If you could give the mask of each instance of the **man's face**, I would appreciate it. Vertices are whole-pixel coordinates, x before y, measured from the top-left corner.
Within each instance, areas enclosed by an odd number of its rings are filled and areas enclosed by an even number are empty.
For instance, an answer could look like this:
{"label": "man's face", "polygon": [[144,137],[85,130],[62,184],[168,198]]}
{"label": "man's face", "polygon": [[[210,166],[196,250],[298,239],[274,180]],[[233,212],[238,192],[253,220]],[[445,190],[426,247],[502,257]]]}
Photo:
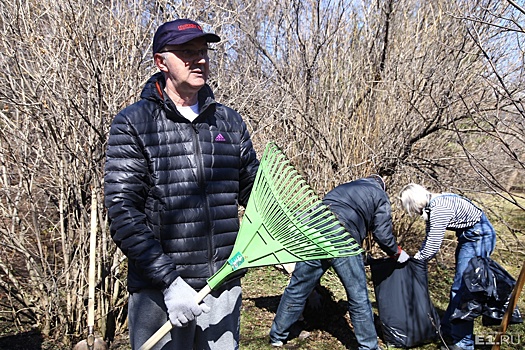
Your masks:
{"label": "man's face", "polygon": [[158,65],[160,69],[166,72],[170,81],[174,88],[180,92],[197,92],[207,81],[209,73],[209,58],[207,52],[207,41],[203,38],[198,38],[181,45],[168,45],[161,51],[165,52],[164,68]]}

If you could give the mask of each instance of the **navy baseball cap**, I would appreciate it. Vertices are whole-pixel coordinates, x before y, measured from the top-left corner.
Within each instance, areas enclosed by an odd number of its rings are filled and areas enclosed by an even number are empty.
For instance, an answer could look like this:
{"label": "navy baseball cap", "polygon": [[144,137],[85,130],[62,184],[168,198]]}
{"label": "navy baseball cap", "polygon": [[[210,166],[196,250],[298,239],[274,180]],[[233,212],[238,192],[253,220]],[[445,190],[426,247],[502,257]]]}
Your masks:
{"label": "navy baseball cap", "polygon": [[203,37],[205,38],[207,42],[220,42],[220,37],[215,34],[203,32],[202,27],[197,23],[188,19],[177,19],[163,24],[158,28],[154,36],[153,43],[153,54],[160,52],[166,45],[180,45],[190,41],[196,38]]}

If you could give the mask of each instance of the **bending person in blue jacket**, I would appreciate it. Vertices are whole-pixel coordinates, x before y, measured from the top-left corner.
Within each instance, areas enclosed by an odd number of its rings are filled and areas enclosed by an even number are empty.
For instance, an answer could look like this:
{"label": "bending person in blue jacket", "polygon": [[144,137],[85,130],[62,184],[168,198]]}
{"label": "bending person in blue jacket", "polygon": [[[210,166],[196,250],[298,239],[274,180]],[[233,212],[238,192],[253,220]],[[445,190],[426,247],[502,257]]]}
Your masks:
{"label": "bending person in blue jacket", "polygon": [[194,301],[195,294],[206,285],[206,280],[226,262],[233,248],[239,229],[238,204],[246,206],[259,165],[246,124],[236,111],[217,102],[207,82],[209,71],[208,43],[221,41],[217,35],[204,32],[198,23],[186,18],[163,23],[157,30],[153,39],[153,60],[159,71],[146,82],[139,100],[118,113],[111,124],[105,169],[105,201],[111,221],[110,230],[112,238],[128,259],[128,315],[131,349],[138,349],[169,319],[174,326],[171,331],[157,343],[154,349],[190,349],[199,350],[238,349],[241,299],[240,278],[233,279],[206,296],[202,305]]}
{"label": "bending person in blue jacket", "polygon": [[461,286],[463,274],[470,260],[474,257],[489,257],[495,248],[496,234],[494,229],[482,210],[473,204],[469,199],[453,193],[431,193],[423,186],[411,183],[404,187],[400,193],[401,204],[408,214],[422,216],[426,222],[426,237],[419,251],[414,255],[415,259],[428,261],[434,257],[441,247],[446,230],[455,231],[458,243],[456,248],[455,257],[456,263],[454,280],[451,287],[449,304],[441,322],[441,333],[445,339],[449,339],[451,344],[442,347],[443,349],[460,350],[474,350],[473,327],[473,321],[457,321],[451,324],[450,317],[459,305],[461,298]]}
{"label": "bending person in blue jacket", "polygon": [[[283,346],[289,335],[291,326],[299,320],[307,299],[323,274],[332,266],[338,275],[345,289],[347,295],[349,312],[354,331],[360,350],[370,349],[374,350],[379,348],[371,304],[368,297],[367,279],[362,255],[323,260],[316,260],[297,263],[291,277],[290,281],[283,294],[270,330],[270,343],[275,347]],[[369,231],[373,233],[373,238],[387,255],[394,257],[401,263],[406,261],[410,257],[397,244],[392,232],[391,204],[385,190],[385,184],[382,178],[376,174],[371,176],[340,185],[327,193],[323,201],[361,246]]]}

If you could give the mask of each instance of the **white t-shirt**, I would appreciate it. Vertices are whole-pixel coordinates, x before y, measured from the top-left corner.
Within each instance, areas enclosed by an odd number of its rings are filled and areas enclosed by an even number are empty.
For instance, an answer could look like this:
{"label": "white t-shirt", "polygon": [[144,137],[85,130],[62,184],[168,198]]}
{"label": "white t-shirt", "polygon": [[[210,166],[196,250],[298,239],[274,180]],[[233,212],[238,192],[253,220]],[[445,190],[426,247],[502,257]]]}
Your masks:
{"label": "white t-shirt", "polygon": [[190,121],[194,121],[198,116],[199,106],[197,102],[196,104],[189,106],[178,106],[176,107],[179,112],[180,112],[182,116]]}

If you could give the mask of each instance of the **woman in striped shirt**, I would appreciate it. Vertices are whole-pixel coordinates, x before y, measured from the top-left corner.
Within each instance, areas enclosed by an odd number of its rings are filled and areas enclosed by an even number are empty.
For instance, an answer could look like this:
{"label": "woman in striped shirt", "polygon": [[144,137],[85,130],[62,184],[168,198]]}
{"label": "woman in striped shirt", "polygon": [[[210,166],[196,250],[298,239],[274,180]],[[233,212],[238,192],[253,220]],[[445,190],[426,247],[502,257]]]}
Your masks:
{"label": "woman in striped shirt", "polygon": [[400,197],[403,208],[411,215],[420,215],[426,220],[426,237],[419,251],[414,255],[415,259],[428,261],[436,255],[441,246],[446,230],[455,231],[458,242],[455,254],[456,263],[454,281],[451,288],[449,304],[441,322],[441,331],[444,336],[452,341],[448,348],[454,350],[464,349],[469,350],[474,349],[473,330],[473,321],[461,321],[452,323],[448,320],[458,306],[461,299],[460,291],[463,273],[472,257],[489,257],[494,250],[496,238],[495,230],[481,209],[474,205],[469,199],[453,193],[431,193],[423,186],[416,184],[409,184],[400,192]]}

